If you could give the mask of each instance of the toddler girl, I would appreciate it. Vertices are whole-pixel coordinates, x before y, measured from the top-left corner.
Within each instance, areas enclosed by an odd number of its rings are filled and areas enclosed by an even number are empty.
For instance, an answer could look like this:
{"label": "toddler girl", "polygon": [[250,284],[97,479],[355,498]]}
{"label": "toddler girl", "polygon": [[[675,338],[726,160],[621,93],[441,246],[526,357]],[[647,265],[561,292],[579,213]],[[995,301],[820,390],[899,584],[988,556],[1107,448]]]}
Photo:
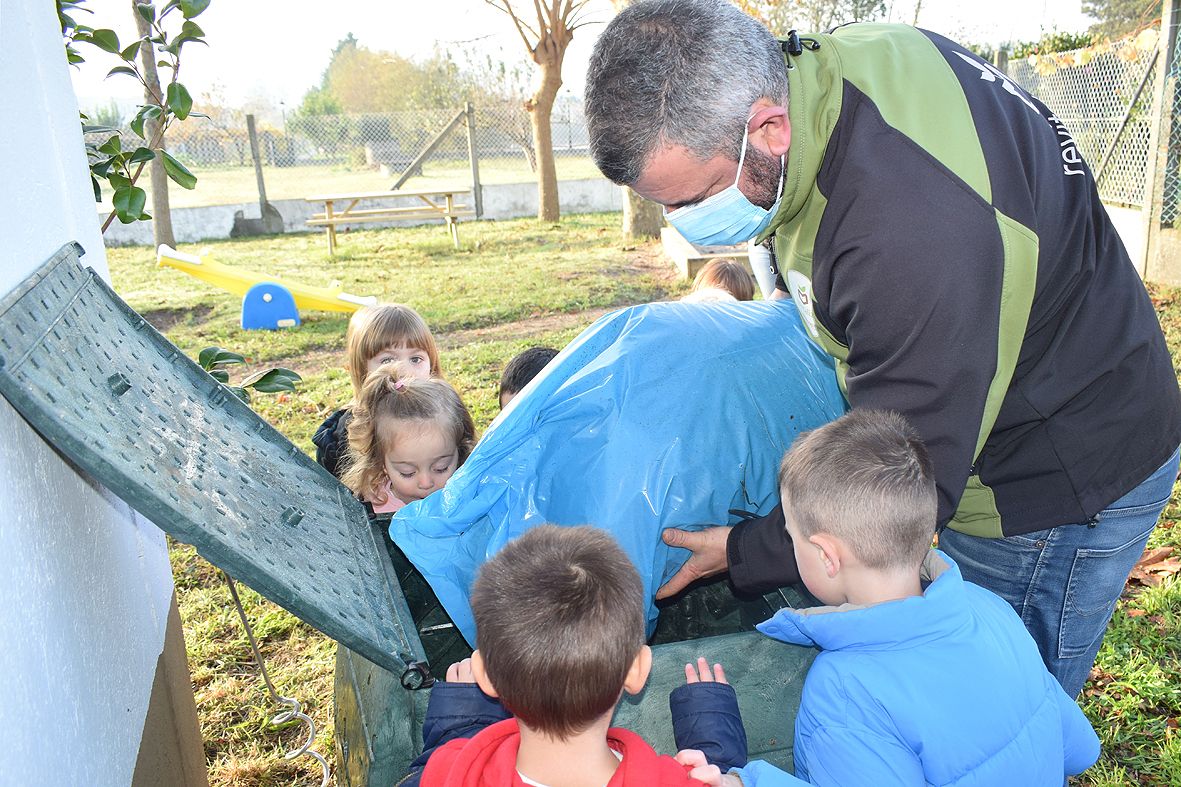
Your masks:
{"label": "toddler girl", "polygon": [[476,442],[472,418],[455,390],[442,379],[413,377],[405,363],[380,366],[367,377],[355,404],[348,429],[349,449],[347,466],[341,480],[359,497],[371,504],[374,513],[392,512],[443,487],[455,471],[467,458]]}
{"label": "toddler girl", "polygon": [[[385,363],[406,362],[408,375],[425,378],[441,376],[437,348],[428,326],[413,308],[404,305],[384,304],[360,309],[351,318],[346,336],[346,361],[352,384],[354,401],[359,394],[367,374]],[[347,406],[331,414],[316,431],[313,438],[317,461],[339,479],[343,471],[343,460],[348,449],[348,428],[351,406]]]}

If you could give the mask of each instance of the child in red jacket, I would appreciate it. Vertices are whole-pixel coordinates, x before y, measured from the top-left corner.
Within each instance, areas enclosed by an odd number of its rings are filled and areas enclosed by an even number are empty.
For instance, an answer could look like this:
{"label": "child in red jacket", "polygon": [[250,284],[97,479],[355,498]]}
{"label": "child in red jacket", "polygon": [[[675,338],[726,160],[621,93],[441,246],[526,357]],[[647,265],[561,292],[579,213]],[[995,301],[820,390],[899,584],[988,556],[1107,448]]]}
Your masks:
{"label": "child in red jacket", "polygon": [[[637,734],[609,726],[612,714],[623,692],[638,693],[647,681],[653,658],[645,640],[644,596],[641,580],[630,560],[607,532],[591,527],[558,527],[539,526],[510,542],[482,568],[470,594],[479,645],[471,659],[449,669],[447,682],[434,686],[424,727],[428,748],[425,770],[403,782],[409,784],[420,775],[422,787],[475,787],[479,785],[553,787],[599,787],[696,785],[720,778],[717,764],[692,767],[677,761],[701,762],[700,756],[660,756]],[[702,660],[691,683],[679,690],[689,690],[700,706],[711,706],[710,719],[726,719],[710,738],[741,741],[736,763],[715,757],[724,767],[745,762],[745,741],[735,696],[716,664],[712,675]],[[475,736],[453,738],[430,753],[431,743],[448,738],[456,726]]]}

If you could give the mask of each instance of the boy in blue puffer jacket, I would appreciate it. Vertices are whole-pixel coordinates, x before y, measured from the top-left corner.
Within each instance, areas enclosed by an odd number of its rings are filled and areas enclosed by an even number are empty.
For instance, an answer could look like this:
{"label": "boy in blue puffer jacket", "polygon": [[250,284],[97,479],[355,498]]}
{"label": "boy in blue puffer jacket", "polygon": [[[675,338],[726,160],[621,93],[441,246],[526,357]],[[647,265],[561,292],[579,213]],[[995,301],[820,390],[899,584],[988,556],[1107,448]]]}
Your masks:
{"label": "boy in blue puffer jacket", "polygon": [[[758,630],[781,641],[822,649],[806,678],[795,729],[796,776],[814,785],[923,785],[1060,787],[1066,775],[1081,773],[1099,757],[1099,740],[1084,715],[1045,668],[1035,643],[1010,605],[988,590],[963,580],[955,562],[930,546],[936,520],[937,497],[930,459],[915,430],[897,413],[858,409],[795,440],[779,471],[782,501],[803,583],[826,607],[781,610]],[[766,763],[756,762],[725,775],[726,784],[769,785],[799,783]]]}

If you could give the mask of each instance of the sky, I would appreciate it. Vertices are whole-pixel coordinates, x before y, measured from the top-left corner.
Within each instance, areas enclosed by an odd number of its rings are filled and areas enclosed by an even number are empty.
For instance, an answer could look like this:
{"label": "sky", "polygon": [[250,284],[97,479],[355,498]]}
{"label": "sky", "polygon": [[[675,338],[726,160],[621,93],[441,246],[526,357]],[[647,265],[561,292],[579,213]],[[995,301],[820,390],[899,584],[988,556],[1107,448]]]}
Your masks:
{"label": "sky", "polygon": [[[482,60],[486,54],[509,63],[527,62],[524,46],[506,15],[482,0],[214,0],[198,19],[210,46],[189,45],[183,51],[181,80],[195,98],[213,91],[228,105],[290,111],[298,106],[305,91],[319,83],[334,45],[351,32],[363,46],[417,59],[428,58],[435,50],[447,50],[457,62]],[[1080,12],[1080,0],[922,0],[918,25],[959,40],[986,43],[1034,39],[1051,30],[1080,32],[1093,22]],[[83,110],[100,107],[114,101],[127,110],[140,100],[139,84],[126,76],[103,77],[117,61],[91,47],[83,47],[88,62],[74,72],[75,90]],[[590,0],[584,18],[591,23],[577,30],[565,57],[563,91],[581,97],[586,67],[593,43],[612,13],[609,0]],[[123,42],[135,38],[129,0],[91,0],[85,5],[95,13],[77,15],[80,23],[115,29]],[[916,0],[886,0],[893,21],[913,22]]]}

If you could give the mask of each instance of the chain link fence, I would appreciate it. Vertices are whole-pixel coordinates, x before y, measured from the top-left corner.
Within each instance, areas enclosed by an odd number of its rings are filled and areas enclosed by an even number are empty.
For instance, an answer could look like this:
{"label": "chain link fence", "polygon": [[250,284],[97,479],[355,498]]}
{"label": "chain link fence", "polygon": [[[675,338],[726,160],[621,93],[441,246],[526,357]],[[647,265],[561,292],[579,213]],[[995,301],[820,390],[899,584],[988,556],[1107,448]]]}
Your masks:
{"label": "chain link fence", "polygon": [[1162,126],[1160,132],[1161,136],[1167,139],[1167,150],[1163,176],[1163,191],[1160,209],[1160,224],[1165,227],[1176,228],[1181,214],[1181,91],[1177,90],[1178,79],[1181,75],[1181,36],[1178,36],[1172,64],[1168,73],[1165,94],[1168,110],[1161,119]]}
{"label": "chain link fence", "polygon": [[[390,188],[414,163],[414,172],[401,187],[402,191],[470,188],[472,180],[466,117],[461,117],[428,156],[417,162],[418,156],[463,110],[459,108],[383,113],[309,116],[294,114],[256,120],[258,145],[268,200],[300,199],[319,194],[383,191]],[[172,207],[184,207],[257,202],[258,193],[244,112],[211,110],[209,119],[191,118],[169,130],[166,148],[198,177],[196,190],[169,189]],[[482,185],[536,181],[536,160],[530,116],[520,102],[506,102],[474,106],[474,146]],[[552,136],[559,180],[601,177],[588,154],[588,136],[580,102],[566,101],[556,105],[551,116]],[[125,147],[143,143],[128,130],[123,131]]]}
{"label": "chain link fence", "polygon": [[1102,46],[1011,60],[1008,69],[1009,76],[1050,108],[1072,134],[1080,151],[1096,176],[1101,197],[1106,202],[1138,207],[1145,203],[1145,186],[1152,122],[1152,98],[1154,41],[1147,47],[1143,38],[1128,38]]}

